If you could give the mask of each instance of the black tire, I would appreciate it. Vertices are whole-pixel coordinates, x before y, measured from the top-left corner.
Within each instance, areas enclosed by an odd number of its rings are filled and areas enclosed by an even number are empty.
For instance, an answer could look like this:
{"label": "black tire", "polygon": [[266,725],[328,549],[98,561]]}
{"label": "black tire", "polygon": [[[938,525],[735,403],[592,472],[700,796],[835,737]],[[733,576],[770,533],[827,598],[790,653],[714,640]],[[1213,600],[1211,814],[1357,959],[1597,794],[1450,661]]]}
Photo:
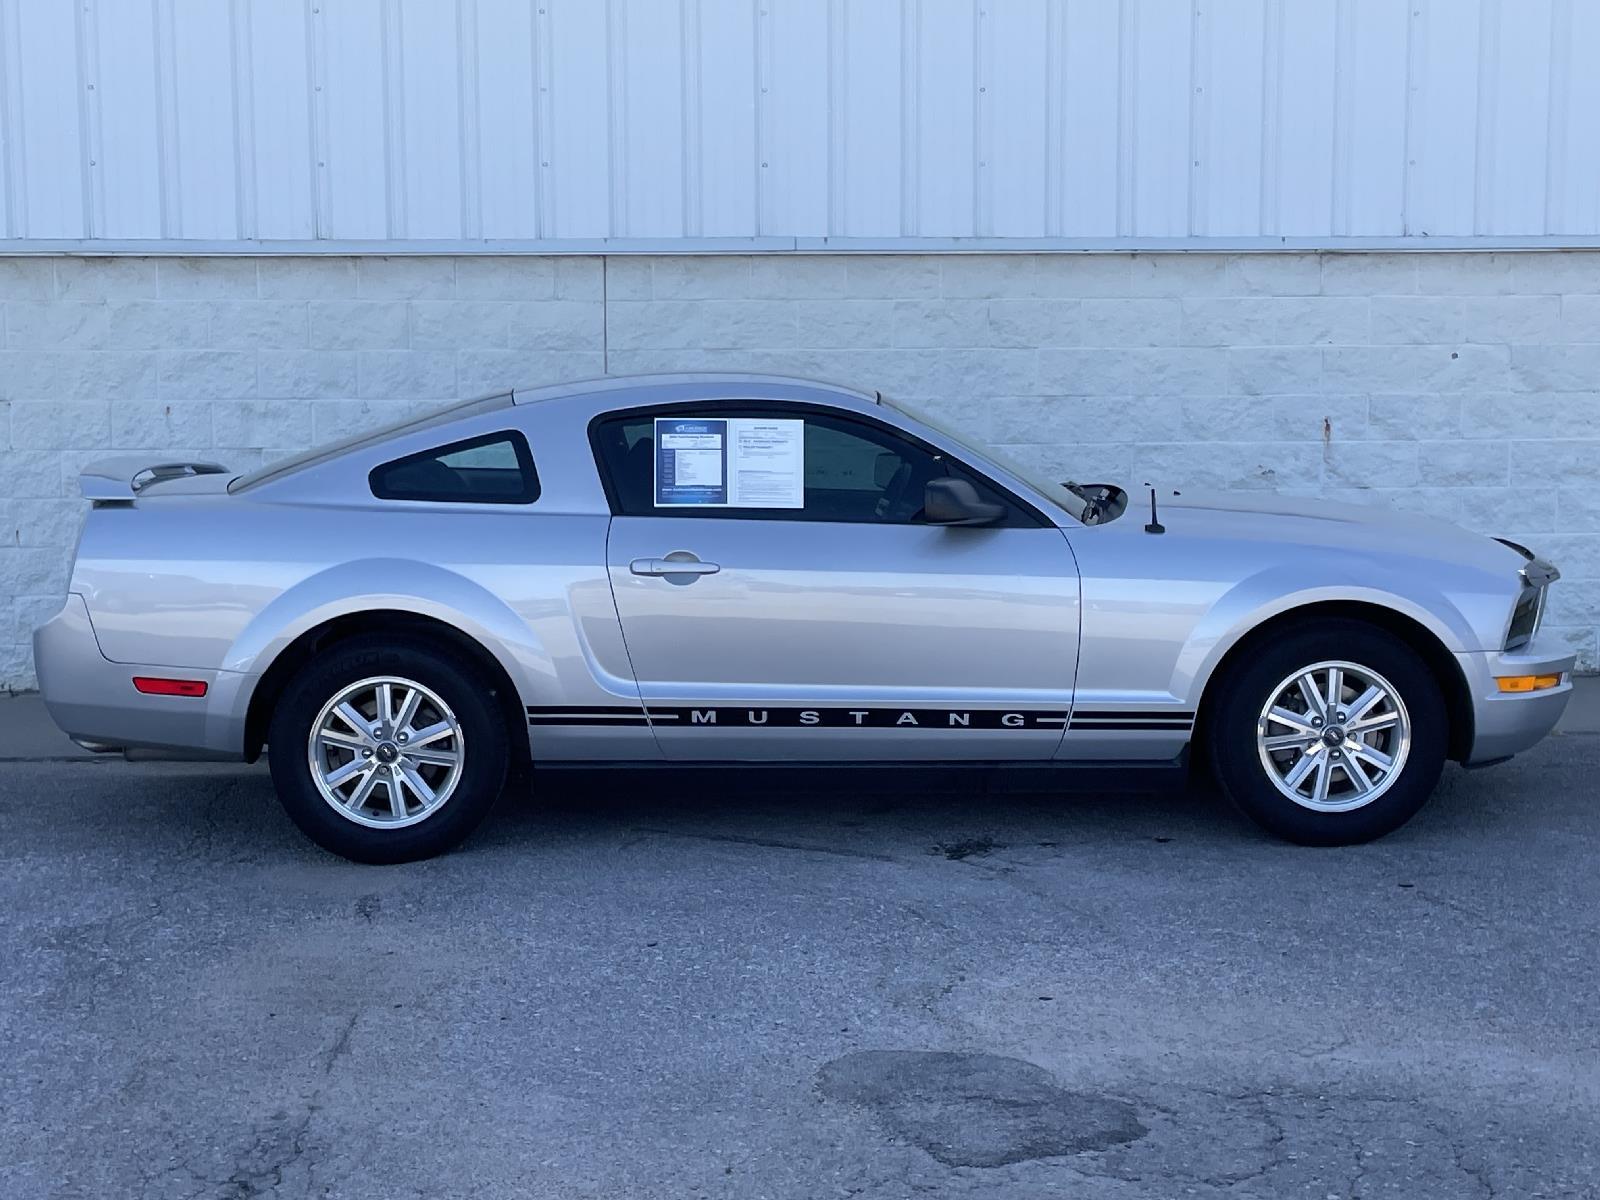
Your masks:
{"label": "black tire", "polygon": [[[494,698],[494,685],[472,661],[435,642],[365,634],[340,643],[299,671],[290,681],[276,703],[268,731],[268,759],[277,795],[291,819],[309,838],[328,851],[359,863],[390,864],[426,859],[452,849],[470,835],[487,816],[504,787],[511,758],[507,723]],[[460,729],[461,764],[454,786],[438,807],[410,824],[392,828],[371,827],[337,809],[320,791],[308,754],[311,728],[326,704],[348,687],[374,677],[393,677],[419,684],[449,707]],[[374,810],[362,810],[367,817],[381,818]],[[414,794],[411,801],[420,809],[423,803]]]}
{"label": "black tire", "polygon": [[[1448,746],[1448,715],[1439,684],[1424,659],[1400,638],[1375,626],[1349,619],[1330,619],[1293,627],[1256,646],[1213,684],[1218,694],[1207,714],[1207,748],[1220,788],[1246,815],[1269,832],[1296,844],[1320,846],[1346,845],[1374,840],[1397,829],[1419,811],[1437,786]],[[1392,781],[1386,781],[1375,798],[1343,811],[1320,811],[1281,792],[1264,760],[1257,729],[1279,683],[1316,664],[1346,662],[1374,673],[1396,691],[1410,722],[1410,746]],[[1345,767],[1329,762],[1331,788],[1342,789],[1351,804],[1357,801],[1357,786]],[[1286,750],[1274,760],[1290,769],[1299,762],[1298,751]],[[1273,723],[1268,732],[1293,733],[1292,728]]]}

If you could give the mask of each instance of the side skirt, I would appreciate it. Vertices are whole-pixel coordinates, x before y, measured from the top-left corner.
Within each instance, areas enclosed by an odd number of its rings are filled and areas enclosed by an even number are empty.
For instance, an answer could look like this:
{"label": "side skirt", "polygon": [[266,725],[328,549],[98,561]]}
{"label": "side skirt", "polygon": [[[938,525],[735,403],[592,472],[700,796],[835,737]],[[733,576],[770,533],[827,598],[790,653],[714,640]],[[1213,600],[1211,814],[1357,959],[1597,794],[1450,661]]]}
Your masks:
{"label": "side skirt", "polygon": [[707,786],[745,786],[767,784],[800,791],[813,784],[834,788],[855,779],[879,791],[941,793],[978,789],[987,792],[1114,793],[1138,794],[1183,789],[1190,779],[1188,747],[1175,758],[1163,761],[877,762],[834,762],[554,761],[535,764],[534,777],[581,777],[590,782],[614,781],[625,786],[639,786],[642,775],[668,773],[678,785],[700,781]]}

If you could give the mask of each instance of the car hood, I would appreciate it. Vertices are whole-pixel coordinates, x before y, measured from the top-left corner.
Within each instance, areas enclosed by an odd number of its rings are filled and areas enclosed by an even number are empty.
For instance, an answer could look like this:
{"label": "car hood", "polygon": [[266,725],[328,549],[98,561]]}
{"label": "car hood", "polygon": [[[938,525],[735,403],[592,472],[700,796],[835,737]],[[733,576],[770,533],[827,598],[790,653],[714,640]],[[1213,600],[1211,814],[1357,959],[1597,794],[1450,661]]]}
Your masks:
{"label": "car hood", "polygon": [[[1492,538],[1439,519],[1376,506],[1312,496],[1157,489],[1158,518],[1172,533],[1282,541],[1378,554],[1401,554],[1499,572],[1513,572],[1525,562],[1523,555]],[[1149,488],[1131,493],[1128,516],[1142,524],[1148,520]]]}

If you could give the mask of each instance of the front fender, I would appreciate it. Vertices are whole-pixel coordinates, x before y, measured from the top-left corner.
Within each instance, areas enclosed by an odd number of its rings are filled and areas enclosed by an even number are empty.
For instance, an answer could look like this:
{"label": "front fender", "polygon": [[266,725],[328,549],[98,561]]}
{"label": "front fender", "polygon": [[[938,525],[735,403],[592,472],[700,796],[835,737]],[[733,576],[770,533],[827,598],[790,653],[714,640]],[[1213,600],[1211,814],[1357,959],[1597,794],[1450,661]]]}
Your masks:
{"label": "front fender", "polygon": [[1244,636],[1271,619],[1311,605],[1330,602],[1364,603],[1399,613],[1427,629],[1452,653],[1480,649],[1480,639],[1469,619],[1443,590],[1428,582],[1380,571],[1363,572],[1363,579],[1329,578],[1308,587],[1304,565],[1271,567],[1247,577],[1223,594],[1194,625],[1174,664],[1171,692],[1197,707],[1202,693],[1220,661]]}

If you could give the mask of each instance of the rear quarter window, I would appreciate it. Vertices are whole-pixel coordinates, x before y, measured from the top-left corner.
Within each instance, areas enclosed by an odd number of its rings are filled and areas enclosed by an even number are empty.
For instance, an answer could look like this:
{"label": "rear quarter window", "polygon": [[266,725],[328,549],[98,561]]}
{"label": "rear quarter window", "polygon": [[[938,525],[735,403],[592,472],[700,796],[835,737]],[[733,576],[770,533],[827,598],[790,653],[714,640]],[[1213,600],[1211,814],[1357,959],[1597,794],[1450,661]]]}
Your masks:
{"label": "rear quarter window", "polygon": [[539,484],[534,462],[525,437],[518,431],[502,431],[455,442],[383,463],[368,474],[373,496],[388,500],[494,504],[529,504],[539,497]]}

